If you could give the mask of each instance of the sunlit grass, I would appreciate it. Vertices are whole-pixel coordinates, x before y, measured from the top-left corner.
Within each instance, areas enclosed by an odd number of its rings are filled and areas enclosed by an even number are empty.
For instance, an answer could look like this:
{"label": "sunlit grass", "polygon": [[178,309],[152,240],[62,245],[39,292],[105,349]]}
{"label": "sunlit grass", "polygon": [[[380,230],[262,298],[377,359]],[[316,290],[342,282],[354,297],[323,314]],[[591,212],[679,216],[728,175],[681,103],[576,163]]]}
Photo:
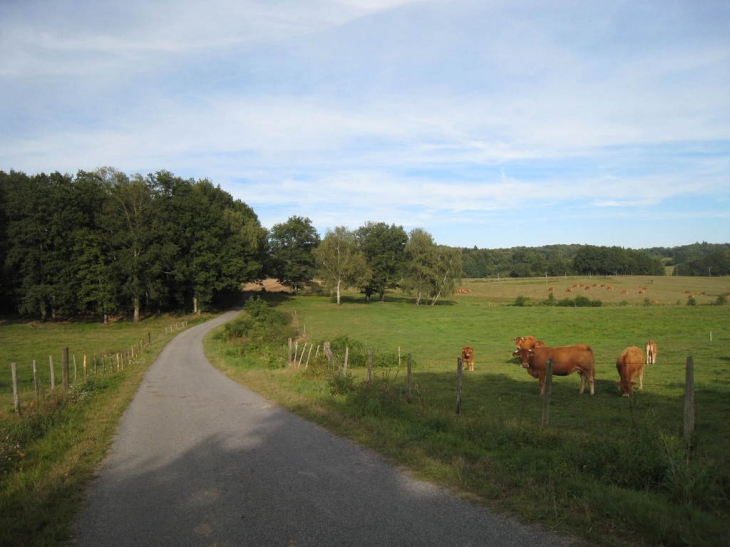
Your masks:
{"label": "sunlit grass", "polygon": [[[415,473],[478,497],[482,502],[598,544],[721,545],[730,532],[725,517],[730,506],[730,425],[726,418],[730,405],[730,382],[726,381],[730,360],[730,306],[711,306],[712,296],[698,306],[622,304],[593,308],[495,306],[495,301],[512,302],[516,291],[508,282],[491,283],[489,296],[476,290],[436,306],[415,306],[405,299],[365,304],[360,295],[349,293],[340,307],[324,296],[278,299],[277,309],[297,314],[300,343],[320,344],[345,336],[376,352],[402,354],[401,365],[375,369],[374,386],[366,387],[364,367],[350,367],[351,382],[332,395],[332,365],[320,361],[306,370],[279,362],[280,368],[258,367],[256,355],[232,359],[225,345],[210,337],[206,346],[233,377],[308,418],[381,452],[395,463],[406,465]],[[536,382],[511,357],[514,335],[532,334],[552,345],[589,343],[597,356],[597,395],[578,395],[579,377],[555,378],[549,428],[540,428],[542,402]],[[631,399],[622,398],[617,386],[616,358],[627,345],[642,345],[650,337],[659,344],[659,362],[646,368],[645,389]],[[689,461],[682,440],[685,364],[690,355],[695,362],[697,434]],[[456,414],[456,362],[462,345],[475,347],[476,371],[464,376],[461,413]],[[412,356],[415,383],[412,403],[405,403],[405,358]],[[674,279],[656,279],[650,289],[672,295],[685,293]],[[703,287],[708,294],[724,292],[729,281],[719,278]],[[524,282],[516,289],[523,293],[536,282]],[[651,281],[638,278],[621,280],[639,285]],[[338,350],[336,368],[342,364],[343,352]]]}

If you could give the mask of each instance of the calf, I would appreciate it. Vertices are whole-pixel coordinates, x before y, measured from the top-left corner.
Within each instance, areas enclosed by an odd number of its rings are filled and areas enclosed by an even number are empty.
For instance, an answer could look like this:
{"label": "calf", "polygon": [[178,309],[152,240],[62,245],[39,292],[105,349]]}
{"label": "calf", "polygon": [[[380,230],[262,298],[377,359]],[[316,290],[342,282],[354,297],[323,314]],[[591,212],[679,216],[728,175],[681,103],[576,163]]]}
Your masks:
{"label": "calf", "polygon": [[584,393],[586,380],[590,385],[590,392],[593,396],[595,392],[594,384],[595,380],[595,358],[592,349],[587,344],[577,344],[577,345],[557,347],[536,347],[529,349],[519,349],[518,353],[522,367],[533,377],[539,379],[540,395],[544,395],[544,386],[547,369],[547,361],[552,359],[553,367],[553,375],[560,376],[566,376],[576,371],[581,376],[581,385],[579,393]]}
{"label": "calf", "polygon": [[469,346],[465,346],[462,348],[461,357],[464,370],[474,371],[474,352],[473,347]]}
{"label": "calf", "polygon": [[639,380],[639,389],[643,389],[643,379],[645,362],[644,361],[644,354],[640,348],[635,346],[629,346],[621,353],[616,362],[616,366],[620,379],[616,384],[620,387],[624,397],[628,397],[633,395],[633,387],[636,383],[637,376]]}
{"label": "calf", "polygon": [[646,341],[646,359],[645,364],[656,364],[657,348],[657,344],[652,340]]}

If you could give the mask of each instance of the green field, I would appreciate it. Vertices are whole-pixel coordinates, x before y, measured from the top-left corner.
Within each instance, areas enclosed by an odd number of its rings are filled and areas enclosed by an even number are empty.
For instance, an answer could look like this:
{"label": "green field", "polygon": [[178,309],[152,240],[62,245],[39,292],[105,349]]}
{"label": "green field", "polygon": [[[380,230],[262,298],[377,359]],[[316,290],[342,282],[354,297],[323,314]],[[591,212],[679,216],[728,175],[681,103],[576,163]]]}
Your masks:
{"label": "green field", "polygon": [[[414,306],[411,300],[394,293],[386,302],[365,302],[360,294],[349,293],[338,307],[329,298],[314,296],[275,296],[276,309],[293,313],[299,334],[298,347],[347,337],[352,345],[386,356],[393,364],[375,369],[375,387],[366,389],[364,367],[351,368],[353,386],[350,391],[332,390],[338,383],[312,365],[307,369],[285,366],[285,347],[263,356],[258,367],[255,357],[225,346],[210,348],[213,359],[232,376],[307,417],[371,447],[428,478],[477,496],[485,503],[556,530],[605,545],[726,545],[730,479],[730,306],[712,304],[730,289],[728,278],[633,278],[613,280],[581,279],[484,281],[468,279],[463,286],[471,292],[456,295],[435,306]],[[511,357],[514,336],[531,334],[553,346],[587,342],[595,351],[597,367],[596,396],[579,395],[578,375],[554,379],[549,428],[540,427],[542,402],[537,383]],[[645,370],[644,389],[631,399],[620,396],[615,360],[628,345],[642,346],[650,338],[658,342],[658,362]],[[561,291],[576,284],[589,285],[592,300],[600,293],[603,307],[509,306],[520,295],[535,305],[545,299],[550,285]],[[682,436],[686,358],[695,361],[697,431],[691,453],[685,452]],[[463,345],[475,347],[476,371],[464,375],[462,411],[456,416],[456,362]],[[415,386],[413,403],[405,403],[405,355],[412,355]],[[696,306],[686,305],[687,291],[696,297]],[[620,287],[636,287],[634,293],[619,295]],[[341,347],[336,356],[340,365],[345,355]],[[645,302],[647,292],[660,303]],[[615,289],[599,288],[608,281]]]}
{"label": "green field", "polygon": [[[336,365],[312,358],[307,368],[287,365],[287,344],[227,342],[214,334],[205,341],[210,360],[231,376],[306,417],[374,449],[418,475],[447,486],[493,508],[596,545],[726,545],[730,532],[730,422],[730,305],[715,305],[720,296],[730,294],[730,278],[624,277],[613,279],[464,280],[464,292],[441,300],[437,306],[417,306],[400,293],[387,294],[387,302],[365,302],[359,293],[346,293],[340,307],[327,297],[267,293],[273,309],[291,313],[300,353],[304,344],[335,342]],[[65,538],[82,490],[111,440],[115,424],[154,356],[173,335],[164,331],[178,319],[162,317],[136,325],[123,322],[107,326],[91,323],[1,323],[0,330],[0,506],[3,515],[0,542],[10,545],[54,545]],[[586,343],[594,347],[597,363],[596,396],[578,395],[578,376],[555,378],[548,428],[541,427],[542,402],[537,383],[511,357],[514,336],[531,334],[551,345]],[[31,362],[36,359],[43,384],[47,387],[49,354],[59,367],[62,347],[78,357],[120,351],[149,336],[158,342],[131,370],[72,386],[70,398],[53,397],[45,386],[42,408],[32,408]],[[643,390],[630,399],[621,397],[614,360],[627,345],[642,346],[649,337],[658,343],[658,363],[647,368]],[[685,367],[688,356],[695,362],[697,425],[691,452],[682,443]],[[456,415],[456,362],[463,344],[475,347],[476,371],[464,374],[462,411]],[[556,301],[579,294],[603,301],[603,307],[562,307],[541,305],[552,286]],[[9,362],[20,364],[25,417],[13,415]],[[372,386],[366,385],[363,353],[372,349],[377,366]],[[413,361],[412,401],[405,400],[406,356]],[[341,377],[345,341],[350,349],[350,376]],[[697,305],[686,305],[690,294]],[[512,305],[521,296],[524,306]]]}

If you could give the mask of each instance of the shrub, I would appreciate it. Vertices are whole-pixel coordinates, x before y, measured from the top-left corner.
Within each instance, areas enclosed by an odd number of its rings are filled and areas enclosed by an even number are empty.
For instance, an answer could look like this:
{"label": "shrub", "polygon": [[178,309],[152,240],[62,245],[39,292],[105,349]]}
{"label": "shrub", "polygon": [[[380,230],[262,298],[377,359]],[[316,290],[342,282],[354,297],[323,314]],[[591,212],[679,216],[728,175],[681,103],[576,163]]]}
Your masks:
{"label": "shrub", "polygon": [[558,302],[557,305],[563,307],[602,307],[602,301],[597,299],[595,300],[591,300],[584,296],[578,296],[573,300],[566,298]]}
{"label": "shrub", "polygon": [[725,305],[727,302],[727,296],[726,294],[722,294],[718,296],[715,302],[716,305]]}
{"label": "shrub", "polygon": [[520,307],[527,306],[529,303],[529,297],[519,296],[515,299],[514,306],[516,306]]}
{"label": "shrub", "polygon": [[696,304],[696,299],[693,297],[695,296],[689,296],[687,300],[687,305],[690,306],[695,306]]}

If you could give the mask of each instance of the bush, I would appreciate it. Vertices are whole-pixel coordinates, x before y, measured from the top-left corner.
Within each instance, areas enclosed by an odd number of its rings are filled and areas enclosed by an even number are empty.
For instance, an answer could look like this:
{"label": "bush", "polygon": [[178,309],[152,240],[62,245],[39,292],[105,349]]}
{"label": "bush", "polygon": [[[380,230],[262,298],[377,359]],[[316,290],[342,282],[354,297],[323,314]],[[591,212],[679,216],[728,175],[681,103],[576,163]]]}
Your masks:
{"label": "bush", "polygon": [[519,296],[515,299],[514,306],[516,306],[520,307],[527,306],[529,303],[529,297]]}
{"label": "bush", "polygon": [[602,307],[602,301],[597,299],[595,300],[591,300],[584,296],[578,296],[573,300],[566,298],[557,302],[557,305],[563,307]]}
{"label": "bush", "polygon": [[693,297],[695,296],[689,296],[687,300],[687,305],[690,306],[695,306],[696,304],[696,299]]}
{"label": "bush", "polygon": [[725,305],[727,302],[727,295],[725,294],[723,294],[718,296],[715,302],[715,305]]}
{"label": "bush", "polygon": [[258,297],[248,299],[244,308],[249,317],[242,317],[228,323],[224,326],[224,336],[229,342],[233,340],[243,340],[253,347],[264,345],[277,345],[285,343],[287,339],[296,336],[295,329],[291,325],[291,314],[281,312],[272,308],[263,300]]}

